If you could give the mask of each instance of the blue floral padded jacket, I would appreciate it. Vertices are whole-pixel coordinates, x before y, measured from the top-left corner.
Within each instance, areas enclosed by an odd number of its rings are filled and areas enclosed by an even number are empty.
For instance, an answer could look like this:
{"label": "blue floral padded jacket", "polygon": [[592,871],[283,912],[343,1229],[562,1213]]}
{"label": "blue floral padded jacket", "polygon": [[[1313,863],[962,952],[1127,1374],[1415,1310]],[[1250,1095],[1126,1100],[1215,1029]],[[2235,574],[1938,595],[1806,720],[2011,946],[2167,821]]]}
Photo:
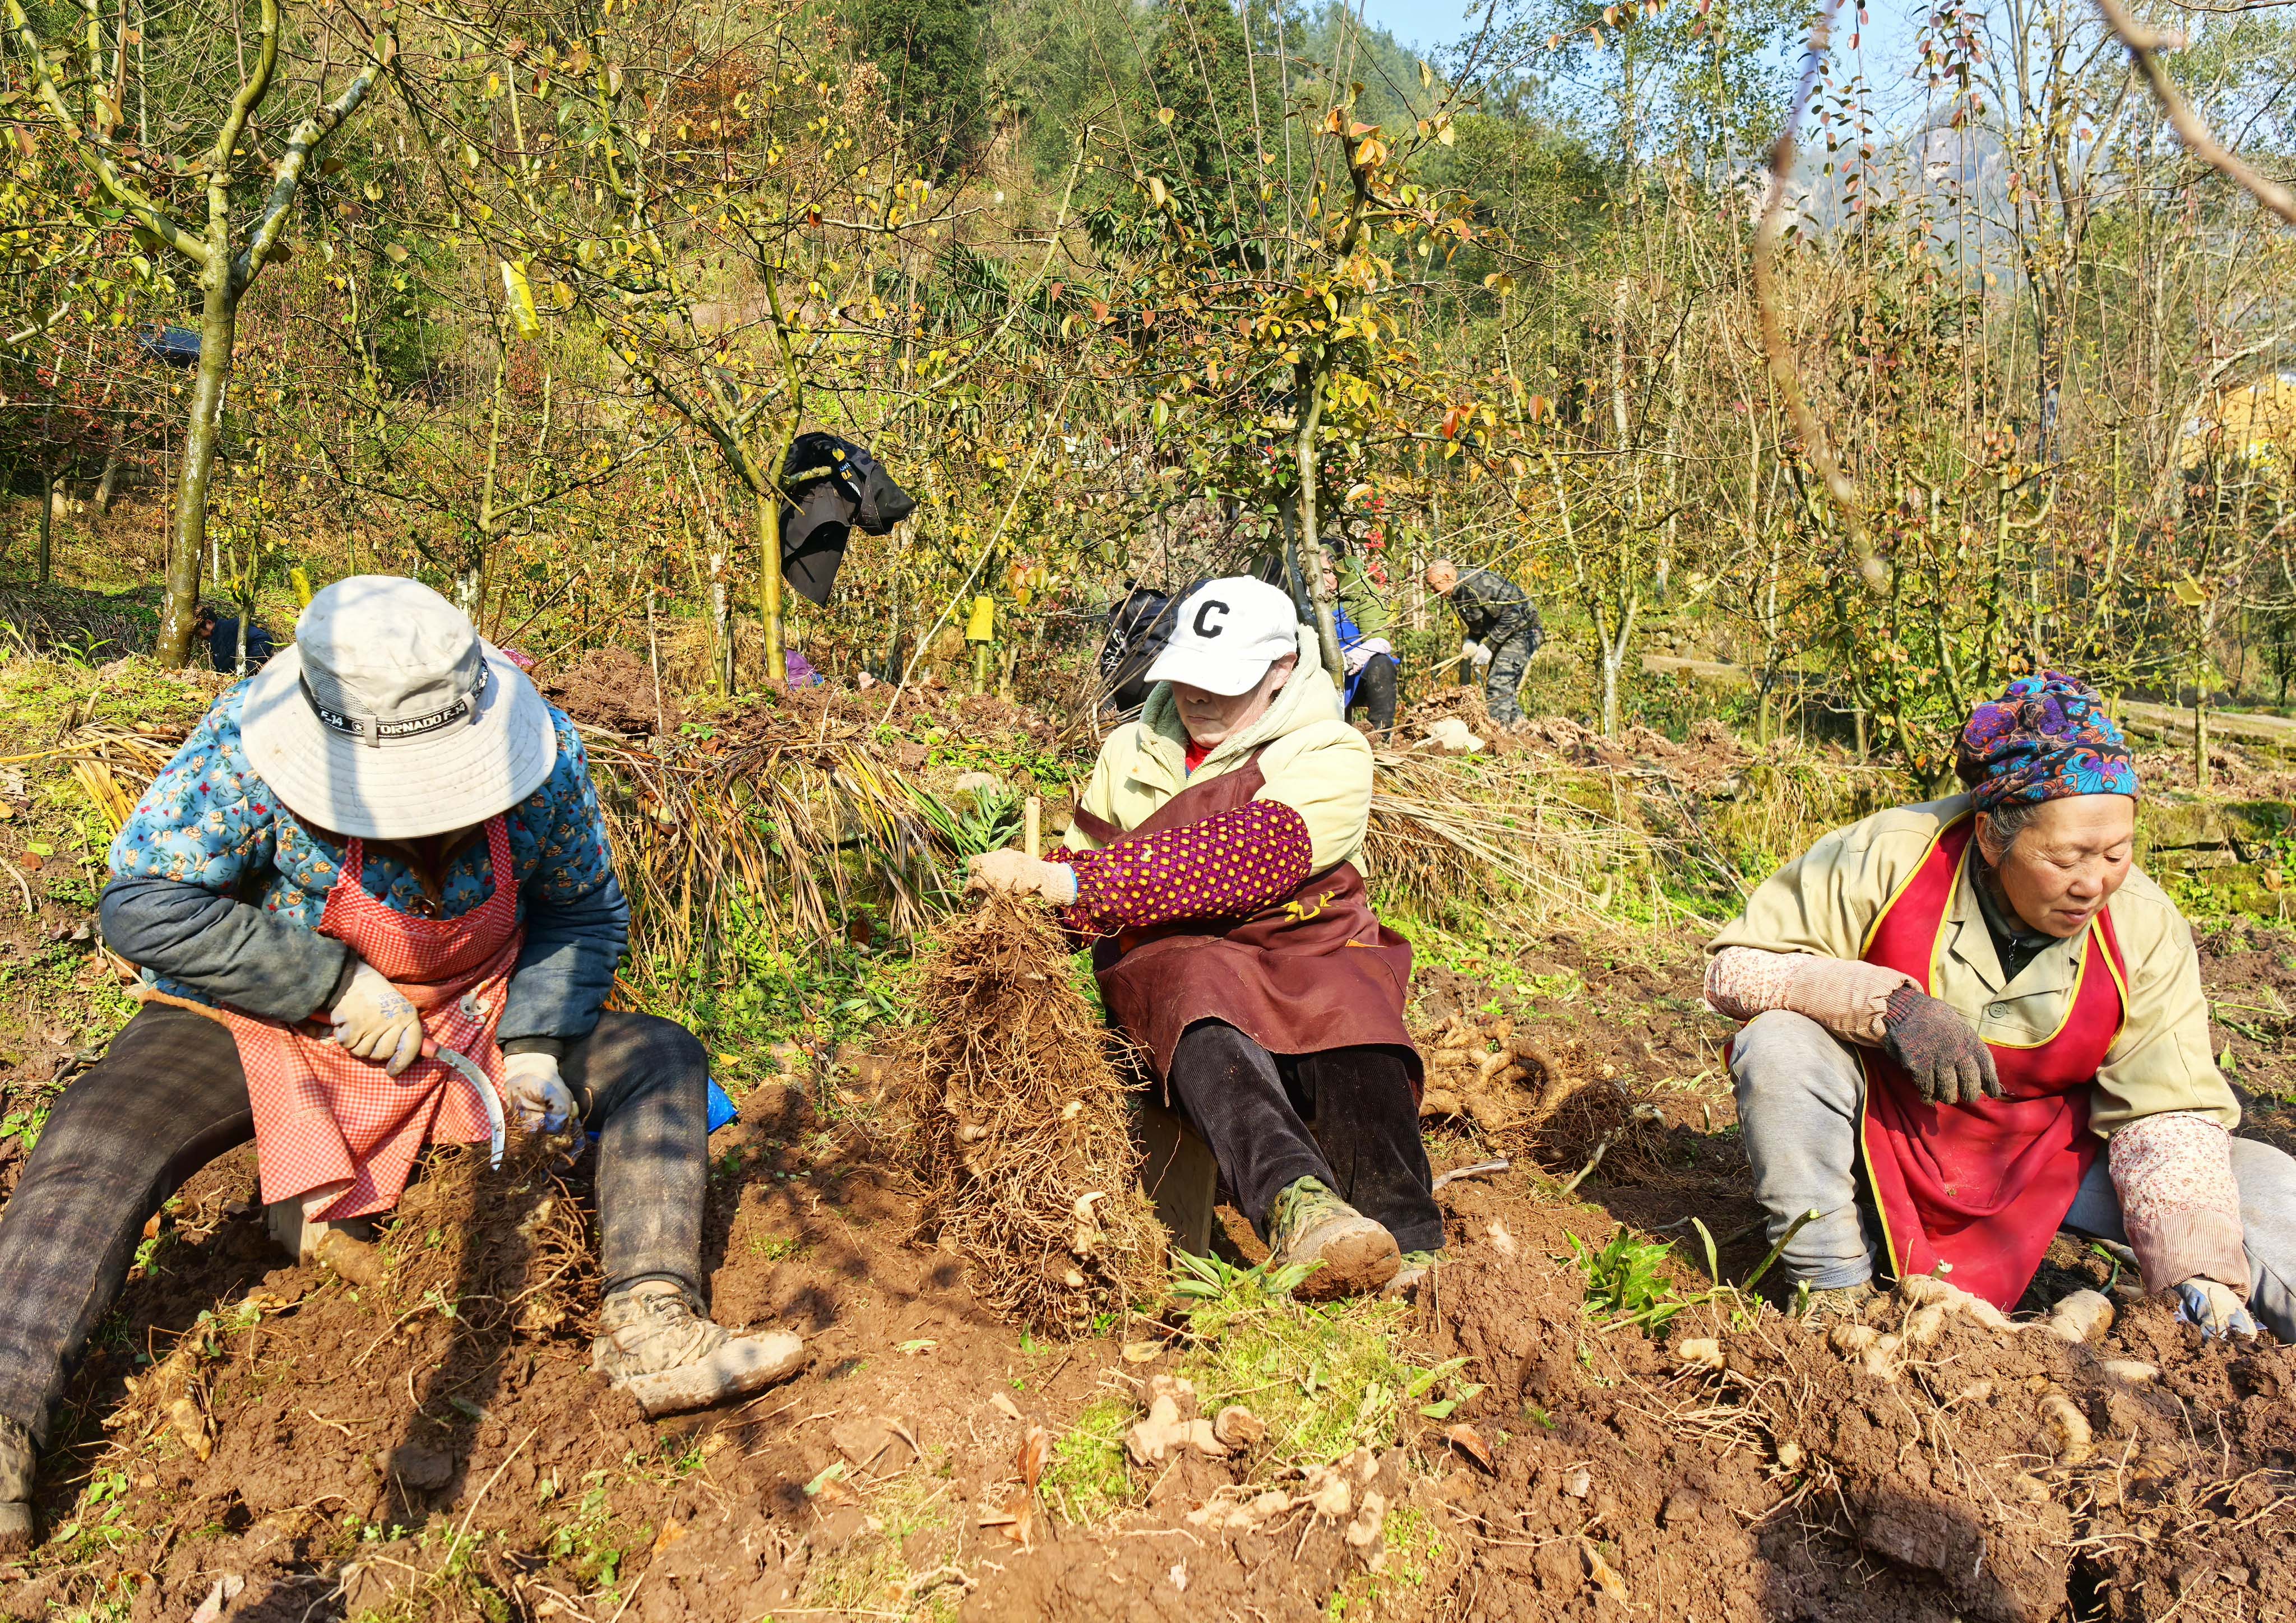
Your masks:
{"label": "blue floral padded jacket", "polygon": [[[249,762],[240,735],[243,684],[224,693],[139,802],[113,843],[101,917],[107,944],[144,971],[147,982],[173,996],[231,1005],[261,1016],[293,1021],[323,1012],[345,966],[347,948],[316,931],[346,856],[283,810]],[[525,943],[512,980],[499,1032],[503,1040],[579,1038],[594,1025],[627,939],[627,907],[613,873],[607,832],[573,723],[554,708],[557,759],[545,784],[510,811],[507,828]],[[368,849],[363,887],[393,910],[454,918],[472,910],[493,891],[488,845],[474,837],[447,863],[435,909],[413,869],[388,848]]]}

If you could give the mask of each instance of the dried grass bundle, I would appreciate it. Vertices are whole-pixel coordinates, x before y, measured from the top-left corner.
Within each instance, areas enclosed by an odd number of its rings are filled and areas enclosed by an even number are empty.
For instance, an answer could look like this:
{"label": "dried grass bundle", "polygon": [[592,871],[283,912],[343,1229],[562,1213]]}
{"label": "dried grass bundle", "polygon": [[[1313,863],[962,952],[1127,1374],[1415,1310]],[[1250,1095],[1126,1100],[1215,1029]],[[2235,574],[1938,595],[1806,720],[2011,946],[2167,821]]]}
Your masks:
{"label": "dried grass bundle", "polygon": [[1070,977],[1061,930],[1040,906],[997,898],[940,927],[927,955],[921,992],[920,1045],[906,1100],[915,1127],[915,1174],[924,1195],[919,1229],[965,1259],[976,1297],[1004,1316],[1050,1333],[1077,1334],[1098,1314],[1157,1295],[1163,1282],[1167,1238],[1139,1184],[1141,1154],[1129,1128],[1127,1086],[1108,1057],[1103,1025]]}

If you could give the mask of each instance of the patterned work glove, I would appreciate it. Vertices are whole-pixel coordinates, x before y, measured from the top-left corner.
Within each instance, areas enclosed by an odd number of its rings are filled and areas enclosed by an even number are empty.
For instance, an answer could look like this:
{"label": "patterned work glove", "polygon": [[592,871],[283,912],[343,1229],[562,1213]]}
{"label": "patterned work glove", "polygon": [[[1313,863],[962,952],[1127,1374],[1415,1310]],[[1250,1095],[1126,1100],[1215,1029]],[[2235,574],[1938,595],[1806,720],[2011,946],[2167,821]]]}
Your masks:
{"label": "patterned work glove", "polygon": [[420,1053],[424,1035],[419,1013],[412,1003],[390,980],[363,961],[357,965],[350,984],[326,1017],[334,1029],[333,1039],[354,1055],[381,1064],[393,1078],[404,1071]]}
{"label": "patterned work glove", "polygon": [[1472,668],[1480,670],[1488,666],[1493,659],[1493,653],[1490,648],[1473,639],[1463,640],[1460,657]]}
{"label": "patterned work glove", "polygon": [[1883,1045],[1887,1053],[1912,1077],[1924,1102],[1974,1105],[1983,1097],[2005,1097],[1989,1050],[1964,1018],[1947,1003],[1924,994],[1908,982],[1891,994],[1886,1006]]}
{"label": "patterned work glove", "polygon": [[565,1132],[577,1115],[576,1103],[562,1078],[555,1056],[535,1050],[504,1056],[505,1089],[521,1131],[529,1135],[556,1136]]}
{"label": "patterned work glove", "polygon": [[1029,857],[1022,851],[1009,848],[969,858],[967,891],[1036,897],[1056,906],[1067,906],[1077,899],[1077,876],[1068,865]]}
{"label": "patterned work glove", "polygon": [[2174,1287],[2179,1301],[2177,1318],[2198,1326],[2207,1338],[2226,1339],[2232,1335],[2253,1337],[2259,1330],[2240,1296],[2229,1287],[2207,1278],[2194,1278]]}

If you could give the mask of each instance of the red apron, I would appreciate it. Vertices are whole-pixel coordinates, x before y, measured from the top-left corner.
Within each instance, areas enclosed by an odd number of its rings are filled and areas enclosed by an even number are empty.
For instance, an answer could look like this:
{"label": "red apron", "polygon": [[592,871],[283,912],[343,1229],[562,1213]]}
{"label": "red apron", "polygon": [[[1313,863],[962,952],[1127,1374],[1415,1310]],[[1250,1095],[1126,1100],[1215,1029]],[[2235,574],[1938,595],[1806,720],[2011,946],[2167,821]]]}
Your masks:
{"label": "red apron", "polygon": [[[1345,862],[1307,880],[1293,892],[1242,920],[1197,919],[1123,931],[1095,945],[1095,972],[1109,1012],[1128,1034],[1151,1052],[1158,1077],[1168,1076],[1173,1050],[1188,1026],[1210,1019],[1231,1024],[1272,1053],[1298,1054],[1361,1045],[1389,1045],[1404,1050],[1416,1093],[1422,1069],[1404,1018],[1413,949],[1374,914],[1360,872]],[[1255,756],[1239,769],[1189,785],[1128,833],[1080,809],[1075,821],[1103,847],[1115,847],[1244,806],[1266,783]]]}
{"label": "red apron", "polygon": [[[304,1197],[340,1185],[340,1195],[316,1216],[322,1221],[340,1221],[395,1207],[417,1154],[427,1142],[472,1143],[490,1138],[488,1117],[466,1080],[441,1061],[419,1058],[398,1078],[335,1045],[274,1021],[216,1009],[235,1037],[252,1109],[262,1194],[266,1203]],[[522,943],[506,819],[499,815],[486,824],[492,892],[482,904],[455,919],[425,918],[394,911],[363,889],[364,841],[349,839],[342,872],[328,894],[318,931],[341,940],[416,1004],[428,1038],[459,1052],[480,1067],[499,1095],[504,1090],[503,1058],[495,1038],[507,983]]]}
{"label": "red apron", "polygon": [[[2005,1097],[1966,1105],[1926,1104],[1906,1071],[1879,1050],[1858,1047],[1866,1079],[1862,1135],[1867,1173],[1880,1213],[1891,1266],[1899,1279],[1948,1265],[1948,1281],[2007,1311],[2020,1299],[2100,1149],[2088,1127],[2089,1088],[2123,1022],[2125,974],[2109,912],[2101,912],[2087,931],[2081,963],[2062,1024],[2046,1040],[2030,1046],[1988,1042]],[[1904,971],[1934,996],[1934,966],[1942,929],[1966,862],[1975,821],[1966,816],[1941,831],[1923,861],[1879,915],[1865,944],[1864,961]]]}

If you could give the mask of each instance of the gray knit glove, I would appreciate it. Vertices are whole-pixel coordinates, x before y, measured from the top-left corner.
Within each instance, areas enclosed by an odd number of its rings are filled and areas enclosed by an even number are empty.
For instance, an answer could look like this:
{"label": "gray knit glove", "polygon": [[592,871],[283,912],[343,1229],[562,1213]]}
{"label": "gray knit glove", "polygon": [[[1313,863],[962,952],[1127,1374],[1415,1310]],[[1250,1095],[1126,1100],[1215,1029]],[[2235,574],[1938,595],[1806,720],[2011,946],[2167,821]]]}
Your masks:
{"label": "gray knit glove", "polygon": [[1983,1097],[2005,1097],[1990,1052],[1964,1016],[1947,1003],[1923,993],[1908,982],[1890,996],[1884,1024],[1884,1050],[1914,1080],[1925,1103],[1974,1105]]}

